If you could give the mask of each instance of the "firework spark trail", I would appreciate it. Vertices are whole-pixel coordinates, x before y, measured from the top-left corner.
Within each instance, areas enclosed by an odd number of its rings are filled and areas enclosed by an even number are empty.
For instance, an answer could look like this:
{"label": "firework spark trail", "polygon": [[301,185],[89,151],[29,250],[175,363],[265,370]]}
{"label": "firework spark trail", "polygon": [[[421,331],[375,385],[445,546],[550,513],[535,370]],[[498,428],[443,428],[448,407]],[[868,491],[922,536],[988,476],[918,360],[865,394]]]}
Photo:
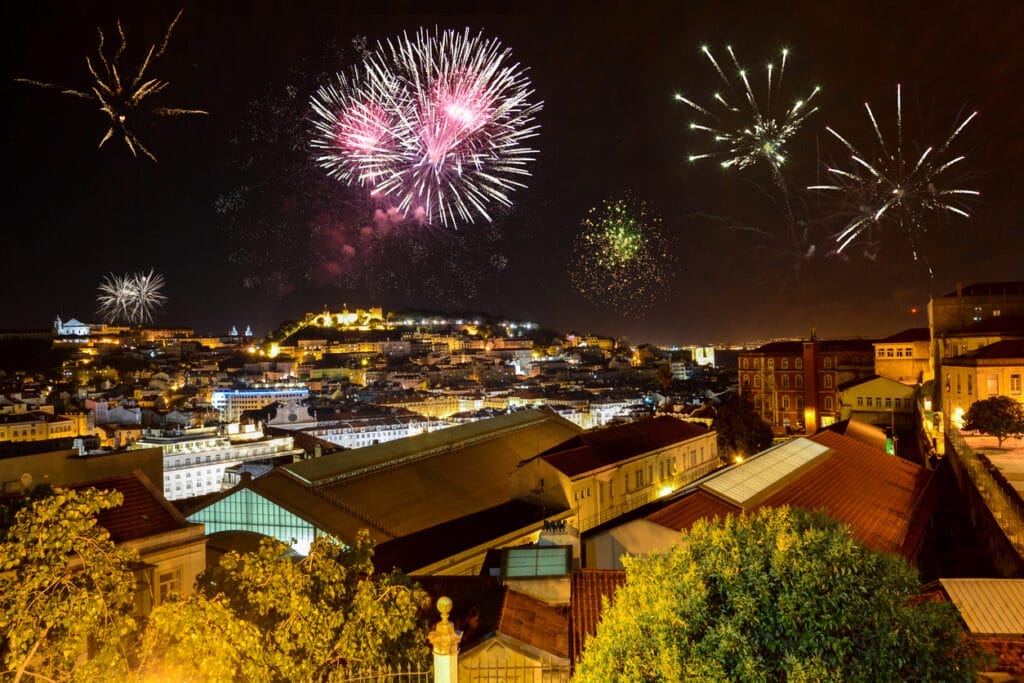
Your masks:
{"label": "firework spark trail", "polygon": [[661,219],[649,212],[644,204],[627,198],[605,201],[602,206],[592,208],[581,222],[581,229],[573,244],[569,275],[575,290],[595,305],[610,306],[622,313],[639,316],[654,302],[672,276],[675,260],[669,250],[669,242],[663,233]]}
{"label": "firework spark trail", "polygon": [[[146,71],[166,50],[173,30],[182,14],[182,9],[171,22],[160,45],[152,45],[132,78],[125,82],[121,60],[127,48],[127,38],[121,22],[117,20],[117,27],[120,43],[113,55],[108,59],[105,50],[105,35],[101,29],[97,29],[99,42],[97,51],[98,67],[88,55],[85,60],[92,82],[88,91],[71,88],[61,85],[21,77],[14,80],[47,89],[56,90],[63,94],[96,102],[100,110],[110,119],[110,126],[99,142],[99,148],[116,135],[120,135],[134,157],[141,153],[156,163],[156,158],[149,149],[145,147],[130,127],[130,123],[148,102],[150,97],[159,93],[169,86],[169,82],[155,78],[146,78]],[[209,113],[203,110],[173,107],[152,107],[147,111],[153,115],[166,117]]]}
{"label": "firework spark trail", "polygon": [[98,312],[106,322],[111,323],[121,320],[134,324],[139,324],[152,321],[154,312],[168,300],[161,292],[165,284],[164,277],[152,270],[148,273],[142,272],[120,276],[112,274],[105,275],[98,288],[99,293],[97,297]]}
{"label": "firework spark trail", "polygon": [[690,162],[706,158],[720,158],[721,167],[743,169],[762,162],[769,165],[777,181],[781,183],[781,168],[786,160],[786,146],[810,115],[818,109],[809,105],[821,88],[816,85],[808,96],[787,107],[780,106],[784,73],[788,54],[786,49],[781,50],[781,63],[777,75],[771,62],[766,66],[767,82],[765,98],[760,104],[746,70],[740,64],[731,46],[726,48],[743,88],[738,88],[730,79],[707,45],[700,48],[727,88],[727,94],[716,92],[710,97],[714,104],[701,105],[691,98],[676,93],[675,99],[688,105],[706,119],[702,122],[692,121],[689,129],[711,136],[714,147],[712,151],[694,154],[689,157]]}
{"label": "firework spark trail", "polygon": [[337,85],[321,88],[313,99],[316,133],[311,145],[317,152],[317,161],[328,174],[349,184],[364,187],[410,216],[419,216],[423,222],[453,226],[480,217],[491,222],[491,205],[512,206],[511,192],[520,189],[537,152],[523,143],[538,134],[539,126],[533,121],[543,105],[531,101],[533,91],[523,66],[510,62],[511,52],[494,39],[453,31],[431,32],[422,28],[413,38],[406,35],[380,44],[349,76],[339,75]]}
{"label": "firework spark trail", "polygon": [[834,192],[844,201],[856,205],[856,215],[833,237],[838,244],[835,250],[839,254],[863,234],[887,223],[895,225],[908,238],[915,261],[920,257],[921,238],[926,231],[925,218],[935,213],[949,212],[966,218],[970,215],[962,203],[964,199],[981,195],[978,191],[964,188],[946,188],[945,173],[967,159],[962,155],[946,159],[950,147],[964,129],[977,115],[976,110],[958,124],[939,147],[926,147],[917,158],[905,156],[902,105],[902,88],[897,84],[896,99],[896,143],[894,147],[888,144],[869,103],[864,103],[875,137],[876,149],[871,156],[865,154],[831,127],[826,128],[849,152],[851,163],[848,170],[834,167],[827,168],[835,180],[832,184],[812,185],[807,189]]}

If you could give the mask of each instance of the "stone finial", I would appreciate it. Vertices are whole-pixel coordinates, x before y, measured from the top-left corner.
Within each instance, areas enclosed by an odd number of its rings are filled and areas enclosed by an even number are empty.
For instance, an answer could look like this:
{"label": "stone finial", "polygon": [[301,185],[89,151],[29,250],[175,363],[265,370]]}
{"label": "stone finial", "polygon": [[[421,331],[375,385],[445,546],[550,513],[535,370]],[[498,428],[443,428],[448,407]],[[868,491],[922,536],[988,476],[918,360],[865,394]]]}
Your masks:
{"label": "stone finial", "polygon": [[458,653],[458,646],[463,633],[456,631],[454,625],[448,620],[453,604],[451,599],[443,595],[437,602],[437,607],[442,619],[436,624],[434,629],[427,635],[433,647],[435,655],[453,655]]}

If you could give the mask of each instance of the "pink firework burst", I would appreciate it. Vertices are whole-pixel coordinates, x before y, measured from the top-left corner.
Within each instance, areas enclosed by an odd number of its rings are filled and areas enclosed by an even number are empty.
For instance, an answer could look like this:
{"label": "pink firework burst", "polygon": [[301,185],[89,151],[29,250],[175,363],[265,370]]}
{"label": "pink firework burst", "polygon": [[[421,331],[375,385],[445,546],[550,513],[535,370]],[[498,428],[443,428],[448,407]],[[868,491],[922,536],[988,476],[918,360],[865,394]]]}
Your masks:
{"label": "pink firework burst", "polygon": [[405,35],[380,45],[349,77],[338,76],[338,86],[321,87],[313,101],[318,134],[311,145],[320,152],[317,160],[329,174],[345,182],[363,187],[407,216],[451,226],[481,217],[491,221],[492,205],[512,206],[511,192],[523,187],[536,151],[523,144],[539,131],[534,119],[543,104],[530,101],[533,93],[524,68],[511,61],[511,53],[496,40],[465,32],[420,30],[413,38]]}

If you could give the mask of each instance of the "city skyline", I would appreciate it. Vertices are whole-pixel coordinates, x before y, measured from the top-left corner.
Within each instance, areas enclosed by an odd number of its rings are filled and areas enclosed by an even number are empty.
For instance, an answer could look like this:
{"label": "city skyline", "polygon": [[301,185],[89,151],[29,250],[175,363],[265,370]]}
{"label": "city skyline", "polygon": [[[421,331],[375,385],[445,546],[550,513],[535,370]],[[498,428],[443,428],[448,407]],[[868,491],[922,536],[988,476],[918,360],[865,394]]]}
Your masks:
{"label": "city skyline", "polygon": [[[623,336],[637,343],[724,342],[787,336],[884,336],[925,325],[928,296],[943,296],[961,283],[1021,280],[1024,142],[1019,135],[1024,114],[1014,87],[1024,81],[1024,53],[1016,44],[1024,24],[1024,8],[999,1],[977,5],[907,3],[895,9],[846,2],[817,4],[694,3],[672,9],[653,2],[629,11],[569,3],[550,8],[530,3],[479,10],[458,2],[428,14],[409,2],[386,3],[381,9],[322,3],[255,3],[242,8],[200,3],[157,3],[142,10],[128,3],[52,3],[18,7],[6,28],[11,49],[7,96],[14,119],[5,142],[9,168],[1,328],[46,327],[55,316],[97,321],[97,287],[108,274],[155,271],[165,278],[166,305],[153,314],[154,325],[183,325],[214,333],[250,324],[257,334],[326,306],[484,310],[562,330]],[[360,61],[360,52],[396,36],[434,28],[468,30],[497,39],[526,70],[536,99],[543,102],[531,174],[493,221],[453,227],[398,224],[357,190],[327,176],[311,160],[308,99],[324,80]],[[826,165],[841,166],[844,152],[826,125],[862,147],[872,142],[865,101],[888,136],[893,130],[898,83],[908,155],[917,159],[923,144],[938,144],[976,109],[979,113],[957,140],[957,153],[967,155],[956,185],[981,192],[965,206],[970,216],[930,216],[916,242],[890,227],[870,247],[857,242],[829,257],[846,218],[836,205],[804,188],[826,179]],[[763,88],[763,64],[786,46],[785,95],[820,85],[815,111],[787,143],[786,186],[758,166],[720,170],[714,160],[686,160],[709,143],[688,129],[695,112],[672,98],[679,92],[703,102],[722,84],[699,48],[706,43],[723,62],[727,43]],[[629,195],[660,216],[675,264],[659,291],[637,288],[653,305],[614,308],[575,293],[570,275],[573,242],[591,208]],[[164,53],[147,74],[169,82],[159,104],[202,109],[210,114],[141,121],[135,133],[159,161],[135,157],[118,138],[96,147],[108,125],[94,104],[16,81],[16,77],[88,89],[85,57],[97,55],[97,27],[113,50],[120,18],[127,40],[126,64],[161,39],[179,9],[184,9]],[[349,235],[362,226],[389,236],[363,252]]]}

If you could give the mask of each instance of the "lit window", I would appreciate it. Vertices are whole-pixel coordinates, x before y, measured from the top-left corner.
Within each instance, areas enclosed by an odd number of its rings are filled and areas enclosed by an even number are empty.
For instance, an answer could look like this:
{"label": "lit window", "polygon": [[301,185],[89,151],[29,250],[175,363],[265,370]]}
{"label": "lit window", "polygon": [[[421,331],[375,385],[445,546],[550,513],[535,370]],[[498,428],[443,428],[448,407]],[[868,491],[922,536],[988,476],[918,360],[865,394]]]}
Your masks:
{"label": "lit window", "polygon": [[177,568],[170,571],[158,573],[158,590],[159,602],[162,604],[169,598],[172,593],[180,593],[180,569]]}
{"label": "lit window", "polygon": [[1018,395],[1022,393],[1022,383],[1020,374],[1010,374],[1010,393],[1013,394]]}

